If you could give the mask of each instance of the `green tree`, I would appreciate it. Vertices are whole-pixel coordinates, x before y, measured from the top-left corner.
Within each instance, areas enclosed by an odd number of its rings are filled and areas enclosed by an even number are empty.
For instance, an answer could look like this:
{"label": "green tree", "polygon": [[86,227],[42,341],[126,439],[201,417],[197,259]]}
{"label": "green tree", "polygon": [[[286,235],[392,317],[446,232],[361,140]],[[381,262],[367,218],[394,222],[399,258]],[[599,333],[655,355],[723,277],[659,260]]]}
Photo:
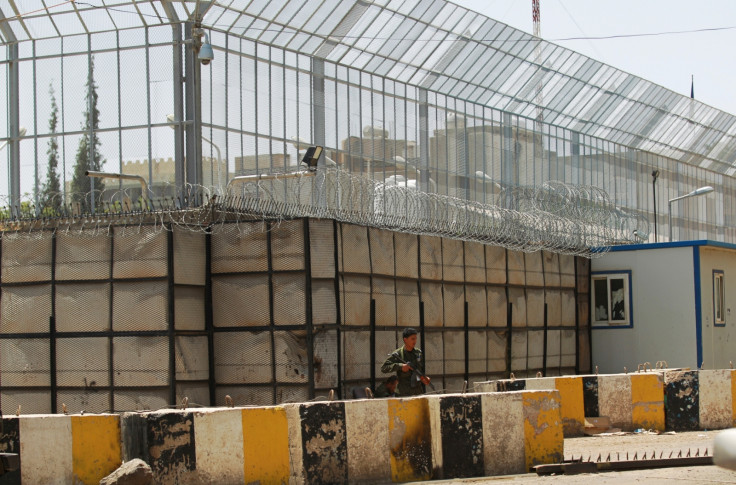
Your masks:
{"label": "green tree", "polygon": [[[88,80],[86,86],[86,105],[82,127],[84,133],[80,140],[75,159],[75,165],[71,183],[72,201],[87,204],[91,201],[86,195],[91,191],[90,178],[85,175],[85,171],[100,171],[105,162],[100,152],[101,143],[97,135],[99,120],[97,86],[94,80],[94,57],[90,63]],[[95,193],[99,194],[105,188],[102,179],[95,179]]]}
{"label": "green tree", "polygon": [[59,111],[52,83],[50,84],[49,91],[51,102],[51,112],[49,120],[49,131],[52,135],[48,142],[48,150],[47,148],[48,161],[46,181],[43,186],[39,198],[39,203],[41,207],[48,216],[59,210],[62,202],[61,197],[61,185],[60,178],[58,173],[59,149],[57,133]]}

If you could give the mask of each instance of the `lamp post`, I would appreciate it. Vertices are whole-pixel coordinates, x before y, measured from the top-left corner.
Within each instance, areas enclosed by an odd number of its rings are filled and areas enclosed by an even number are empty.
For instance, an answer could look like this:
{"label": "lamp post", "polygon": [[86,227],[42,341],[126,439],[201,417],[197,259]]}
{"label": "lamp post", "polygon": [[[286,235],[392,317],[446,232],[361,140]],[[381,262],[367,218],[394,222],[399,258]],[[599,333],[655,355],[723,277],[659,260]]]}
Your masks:
{"label": "lamp post", "polygon": [[713,187],[709,186],[704,186],[693,191],[685,195],[674,198],[668,201],[668,207],[669,229],[669,237],[670,243],[672,240],[672,223],[671,204],[676,201],[691,197],[703,195],[714,191]]}
{"label": "lamp post", "polygon": [[654,227],[655,243],[659,242],[658,241],[657,228],[657,207],[656,202],[657,204],[656,197],[656,182],[660,173],[659,174],[659,170],[653,170],[652,173],[653,197],[654,219]]}

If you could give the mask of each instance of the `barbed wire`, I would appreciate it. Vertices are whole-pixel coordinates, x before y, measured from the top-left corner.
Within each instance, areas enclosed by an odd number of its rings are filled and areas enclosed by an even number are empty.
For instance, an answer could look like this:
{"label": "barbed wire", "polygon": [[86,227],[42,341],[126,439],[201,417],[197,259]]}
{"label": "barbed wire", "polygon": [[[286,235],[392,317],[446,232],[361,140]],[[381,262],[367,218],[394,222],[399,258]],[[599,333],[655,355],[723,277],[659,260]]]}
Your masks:
{"label": "barbed wire", "polygon": [[4,235],[19,237],[44,237],[57,232],[82,237],[105,235],[136,235],[143,231],[184,230],[196,232],[215,232],[229,228],[241,236],[275,227],[283,220],[306,217],[325,219],[422,235],[430,235],[503,246],[508,249],[529,252],[543,250],[592,258],[604,254],[609,246],[641,242],[649,236],[649,222],[640,214],[616,206],[604,190],[594,186],[574,185],[553,181],[535,187],[494,185],[494,192],[485,203],[458,197],[419,190],[417,181],[395,176],[383,182],[335,168],[321,168],[315,172],[301,172],[237,178],[226,187],[209,187],[190,185],[180,189],[173,185],[155,188],[159,195],[135,196],[132,189],[101,193],[55,195],[43,206],[37,207],[29,200],[12,206],[6,197],[0,216],[0,229]]}

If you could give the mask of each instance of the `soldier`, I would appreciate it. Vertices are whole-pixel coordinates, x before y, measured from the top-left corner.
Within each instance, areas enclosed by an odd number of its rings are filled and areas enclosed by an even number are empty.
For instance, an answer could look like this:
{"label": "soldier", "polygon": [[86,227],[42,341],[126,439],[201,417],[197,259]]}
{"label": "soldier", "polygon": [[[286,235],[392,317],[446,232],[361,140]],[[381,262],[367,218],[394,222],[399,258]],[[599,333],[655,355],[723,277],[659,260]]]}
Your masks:
{"label": "soldier", "polygon": [[424,375],[424,363],[422,357],[422,351],[416,347],[417,337],[417,331],[412,328],[406,328],[403,332],[403,337],[404,345],[395,351],[391,353],[383,364],[381,369],[382,373],[387,373],[396,372],[398,379],[398,390],[401,396],[410,396],[423,394],[424,390],[422,384],[426,385],[430,385],[430,378]]}
{"label": "soldier", "polygon": [[391,375],[383,382],[377,387],[374,396],[376,398],[397,397],[397,391],[398,377],[395,375]]}

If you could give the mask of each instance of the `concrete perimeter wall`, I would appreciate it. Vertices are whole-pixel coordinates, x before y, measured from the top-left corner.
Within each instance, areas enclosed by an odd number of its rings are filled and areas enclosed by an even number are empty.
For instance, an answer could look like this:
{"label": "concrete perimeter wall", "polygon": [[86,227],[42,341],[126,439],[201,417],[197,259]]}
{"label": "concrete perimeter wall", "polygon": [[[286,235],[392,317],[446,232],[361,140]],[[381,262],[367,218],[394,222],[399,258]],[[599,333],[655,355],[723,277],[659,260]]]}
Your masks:
{"label": "concrete perimeter wall", "polygon": [[527,379],[501,380],[475,383],[475,390],[483,392],[498,391],[513,391],[539,389],[555,389],[560,393],[561,413],[566,437],[579,436],[584,433],[585,417],[610,417],[611,426],[629,431],[641,428],[662,431],[686,431],[702,429],[722,429],[736,426],[736,371],[730,369],[722,370],[670,370],[666,369],[638,373],[534,378]]}
{"label": "concrete perimeter wall", "polygon": [[559,391],[550,390],[501,393],[454,394],[409,398],[299,403],[273,407],[185,409],[115,415],[32,415],[1,418],[0,451],[20,453],[21,469],[15,478],[23,484],[96,484],[126,460],[141,458],[151,465],[156,484],[213,483],[221,484],[272,483],[303,484],[401,482],[457,477],[470,477],[527,472],[534,465],[561,461],[563,457],[563,438]]}

